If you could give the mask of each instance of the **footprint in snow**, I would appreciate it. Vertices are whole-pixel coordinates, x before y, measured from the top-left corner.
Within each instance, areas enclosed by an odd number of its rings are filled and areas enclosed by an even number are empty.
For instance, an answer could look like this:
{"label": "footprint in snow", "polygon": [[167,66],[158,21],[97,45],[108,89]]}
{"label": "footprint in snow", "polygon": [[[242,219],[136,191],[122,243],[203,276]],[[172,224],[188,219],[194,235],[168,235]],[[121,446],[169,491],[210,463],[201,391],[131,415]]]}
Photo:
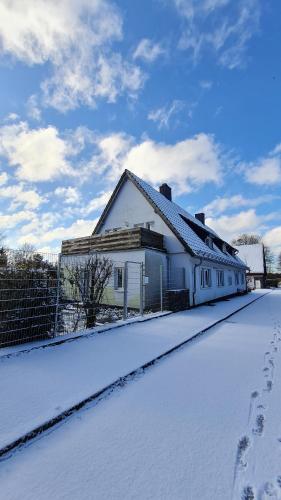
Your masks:
{"label": "footprint in snow", "polygon": [[[281,490],[281,476],[278,476],[277,479],[277,484]],[[280,439],[279,441],[281,441]]]}
{"label": "footprint in snow", "polygon": [[274,483],[268,482],[264,485],[264,486],[260,493],[260,499],[263,500],[277,500],[280,498],[277,490],[273,484]]}
{"label": "footprint in snow", "polygon": [[270,381],[267,381],[267,386],[266,390],[269,392],[271,392],[273,385],[272,381],[268,380]]}
{"label": "footprint in snow", "polygon": [[252,429],[253,434],[261,436],[263,434],[265,418],[264,419],[264,415],[260,414],[256,417],[256,424],[255,428]]}
{"label": "footprint in snow", "polygon": [[246,452],[250,445],[250,440],[248,436],[244,436],[239,440],[237,448],[236,464],[234,478],[236,478],[238,467],[241,471],[247,467],[247,463],[244,459],[244,456]]}
{"label": "footprint in snow", "polygon": [[255,498],[255,496],[253,488],[250,486],[246,486],[246,488],[245,486],[242,492],[241,499],[242,500],[254,500]]}
{"label": "footprint in snow", "polygon": [[252,413],[253,407],[253,401],[259,396],[259,392],[257,391],[253,391],[251,394],[250,405],[249,407],[248,422],[249,423]]}

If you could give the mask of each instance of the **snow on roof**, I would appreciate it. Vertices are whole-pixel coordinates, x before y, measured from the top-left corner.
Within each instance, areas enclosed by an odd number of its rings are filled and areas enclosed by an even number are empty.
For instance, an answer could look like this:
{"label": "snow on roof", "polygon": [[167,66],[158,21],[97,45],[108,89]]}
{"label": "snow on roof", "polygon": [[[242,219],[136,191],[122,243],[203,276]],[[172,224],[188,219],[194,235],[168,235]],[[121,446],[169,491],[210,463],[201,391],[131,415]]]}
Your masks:
{"label": "snow on roof", "polygon": [[127,170],[128,176],[134,181],[159,210],[175,231],[196,256],[236,267],[244,268],[245,266],[238,256],[233,256],[226,252],[223,252],[216,246],[212,249],[199,237],[182,217],[195,224],[202,229],[204,229],[211,236],[221,239],[212,229],[202,223],[175,203],[169,200],[157,190],[131,172]]}
{"label": "snow on roof", "polygon": [[260,242],[259,244],[243,245],[237,246],[236,249],[239,250],[239,256],[245,263],[250,269],[250,272],[255,273],[265,273],[264,259],[263,246]]}

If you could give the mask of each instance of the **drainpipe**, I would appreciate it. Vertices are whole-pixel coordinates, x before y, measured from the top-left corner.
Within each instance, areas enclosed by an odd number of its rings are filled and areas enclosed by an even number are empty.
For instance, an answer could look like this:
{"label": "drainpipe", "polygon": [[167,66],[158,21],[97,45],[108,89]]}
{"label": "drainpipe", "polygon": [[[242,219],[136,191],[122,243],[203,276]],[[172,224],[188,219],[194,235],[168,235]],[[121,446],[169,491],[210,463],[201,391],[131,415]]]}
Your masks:
{"label": "drainpipe", "polygon": [[194,280],[193,291],[193,307],[195,304],[195,295],[197,290],[196,281],[196,271],[197,267],[201,265],[203,261],[203,257],[202,259],[201,257],[198,263],[194,265],[194,271],[193,276]]}

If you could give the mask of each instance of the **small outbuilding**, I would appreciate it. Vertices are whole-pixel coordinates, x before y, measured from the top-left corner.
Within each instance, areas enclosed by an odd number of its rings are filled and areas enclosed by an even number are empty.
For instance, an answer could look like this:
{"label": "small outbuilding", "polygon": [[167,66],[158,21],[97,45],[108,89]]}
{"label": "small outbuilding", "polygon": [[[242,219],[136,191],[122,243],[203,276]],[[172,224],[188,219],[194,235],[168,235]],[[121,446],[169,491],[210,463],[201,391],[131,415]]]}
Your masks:
{"label": "small outbuilding", "polygon": [[251,289],[257,289],[265,287],[266,277],[266,269],[265,254],[264,247],[262,243],[255,244],[241,245],[236,247],[239,251],[239,255],[249,269],[246,275],[248,287]]}

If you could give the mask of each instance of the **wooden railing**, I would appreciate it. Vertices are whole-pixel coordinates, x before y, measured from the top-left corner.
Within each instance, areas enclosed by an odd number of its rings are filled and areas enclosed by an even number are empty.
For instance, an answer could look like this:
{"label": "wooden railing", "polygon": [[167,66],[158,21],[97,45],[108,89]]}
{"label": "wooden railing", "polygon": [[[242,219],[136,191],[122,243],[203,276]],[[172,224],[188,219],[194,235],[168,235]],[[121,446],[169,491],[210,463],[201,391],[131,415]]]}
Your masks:
{"label": "wooden railing", "polygon": [[134,228],[116,231],[105,234],[97,235],[93,235],[85,237],[66,240],[62,241],[62,254],[66,255],[73,254],[86,254],[92,251],[104,251],[125,250],[144,247],[148,248],[152,248],[160,250],[165,250],[164,245],[164,239],[163,235],[145,228],[139,227],[138,228]]}

